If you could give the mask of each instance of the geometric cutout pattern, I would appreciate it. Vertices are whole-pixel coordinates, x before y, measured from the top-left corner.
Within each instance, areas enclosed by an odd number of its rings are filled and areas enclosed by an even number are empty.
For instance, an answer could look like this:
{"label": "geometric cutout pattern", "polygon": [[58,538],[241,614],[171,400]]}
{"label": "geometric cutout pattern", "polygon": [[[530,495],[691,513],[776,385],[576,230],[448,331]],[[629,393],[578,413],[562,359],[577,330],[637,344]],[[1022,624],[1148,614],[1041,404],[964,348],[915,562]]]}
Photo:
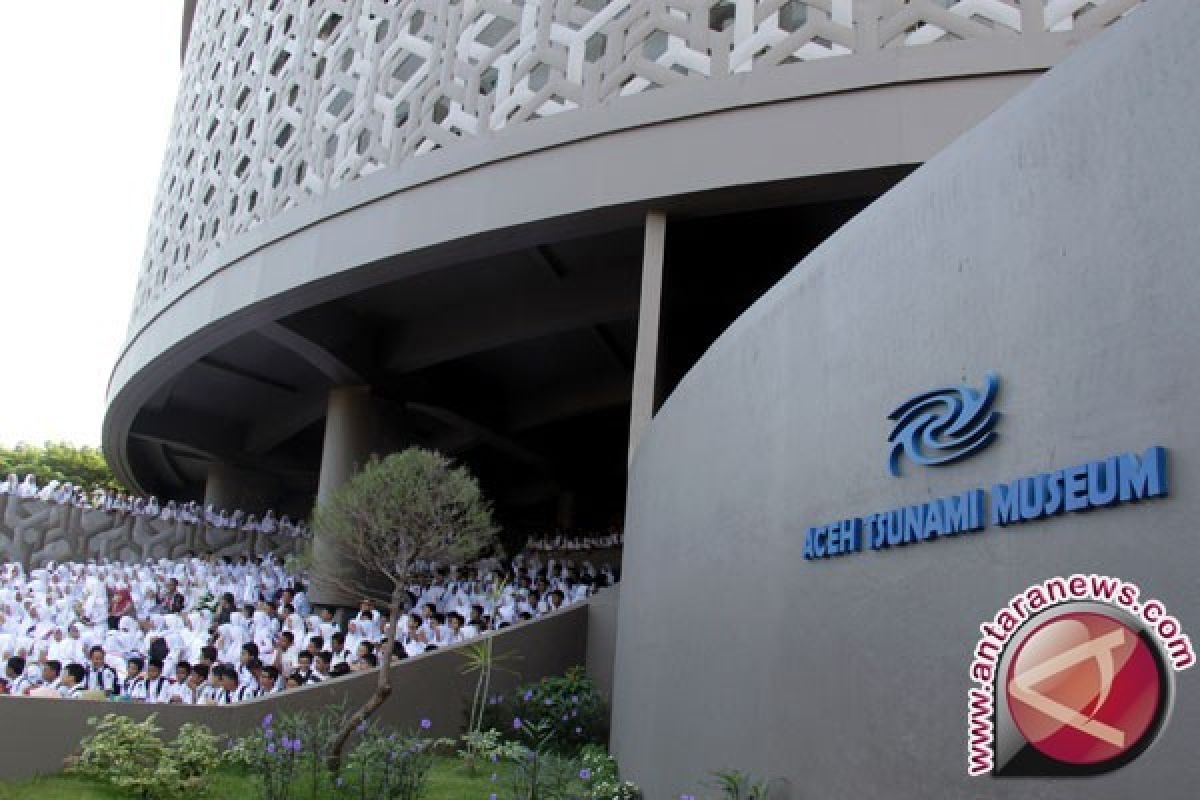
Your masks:
{"label": "geometric cutout pattern", "polygon": [[200,0],[192,29],[136,291],[131,328],[156,308],[166,293],[228,239],[355,180],[469,138],[494,134],[547,117],[686,82],[881,49],[1020,34],[1031,19],[1040,32],[1103,28],[1136,6],[1140,0],[236,0]]}

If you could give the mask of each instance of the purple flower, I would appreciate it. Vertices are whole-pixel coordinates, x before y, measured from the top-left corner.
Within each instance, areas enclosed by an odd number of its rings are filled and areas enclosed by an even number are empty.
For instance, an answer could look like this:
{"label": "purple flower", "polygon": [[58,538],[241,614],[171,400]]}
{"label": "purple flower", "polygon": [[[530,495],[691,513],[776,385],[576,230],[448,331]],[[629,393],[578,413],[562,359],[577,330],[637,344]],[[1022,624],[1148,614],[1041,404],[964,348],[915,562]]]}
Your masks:
{"label": "purple flower", "polygon": [[489,800],[497,800],[497,796],[494,792],[489,795]]}
{"label": "purple flower", "polygon": [[365,720],[356,727],[356,731],[360,734],[364,733],[367,729],[367,723]]}
{"label": "purple flower", "polygon": [[578,696],[577,695],[573,695],[571,699],[572,703],[577,705],[580,701]]}
{"label": "purple flower", "polygon": [[273,713],[267,713],[262,720],[262,726],[264,730],[269,730],[272,724],[273,720]]}
{"label": "purple flower", "polygon": [[298,738],[292,741],[292,751],[295,753],[299,753],[301,749],[301,740]]}
{"label": "purple flower", "polygon": [[523,725],[521,718],[515,717],[512,724],[514,730],[518,730],[522,729]]}
{"label": "purple flower", "polygon": [[533,690],[527,690],[524,695],[524,699],[526,702],[530,701],[533,697]]}
{"label": "purple flower", "polygon": [[591,780],[592,774],[591,770],[587,768],[582,768],[579,773],[579,776],[582,781],[586,782]]}
{"label": "purple flower", "polygon": [[493,753],[490,757],[491,762],[493,763],[497,763],[499,759],[499,757],[497,754]]}
{"label": "purple flower", "polygon": [[553,700],[549,698],[548,698],[544,700],[544,705],[548,707],[553,705]]}
{"label": "purple flower", "polygon": [[566,714],[562,715],[561,720],[563,722],[567,722],[569,718],[568,717]]}
{"label": "purple flower", "polygon": [[281,737],[281,743],[282,747],[286,750],[291,750],[291,740],[286,734]]}
{"label": "purple flower", "polygon": [[577,726],[574,730],[575,734],[579,735],[582,734],[582,728]]}
{"label": "purple flower", "polygon": [[274,754],[276,749],[274,743],[268,743],[266,747],[266,752],[269,754]]}
{"label": "purple flower", "polygon": [[420,728],[423,730],[428,730],[431,728],[432,724],[430,719],[425,718],[420,721]]}

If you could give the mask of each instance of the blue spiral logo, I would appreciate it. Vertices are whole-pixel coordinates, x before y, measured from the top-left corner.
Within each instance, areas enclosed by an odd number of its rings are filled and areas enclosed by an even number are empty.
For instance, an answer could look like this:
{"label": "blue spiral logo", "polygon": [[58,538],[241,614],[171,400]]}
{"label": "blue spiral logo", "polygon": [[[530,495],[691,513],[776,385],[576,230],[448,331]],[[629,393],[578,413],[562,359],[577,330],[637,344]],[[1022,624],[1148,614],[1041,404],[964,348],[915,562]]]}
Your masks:
{"label": "blue spiral logo", "polygon": [[922,393],[906,401],[889,414],[888,418],[897,422],[888,439],[890,443],[889,468],[892,475],[900,476],[899,461],[902,454],[914,463],[926,466],[937,466],[951,463],[971,455],[989,445],[997,436],[994,430],[1000,414],[991,408],[999,387],[999,376],[994,372],[987,372],[982,391],[963,385],[947,386]]}

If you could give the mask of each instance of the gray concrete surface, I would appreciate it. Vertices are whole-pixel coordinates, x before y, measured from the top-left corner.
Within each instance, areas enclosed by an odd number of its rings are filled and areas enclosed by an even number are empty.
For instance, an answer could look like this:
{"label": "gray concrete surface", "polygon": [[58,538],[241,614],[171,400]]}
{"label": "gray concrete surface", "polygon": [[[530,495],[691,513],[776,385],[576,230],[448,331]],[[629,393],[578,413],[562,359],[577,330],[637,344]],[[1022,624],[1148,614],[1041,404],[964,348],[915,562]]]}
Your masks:
{"label": "gray concrete surface", "polygon": [[111,375],[102,446],[115,471],[131,488],[140,486],[127,454],[129,430],[151,396],[194,361],[240,336],[300,310],[363,289],[547,240],[578,236],[639,223],[648,203],[668,210],[716,190],[741,189],[783,180],[812,181],[815,200],[831,175],[918,163],[928,158],[1069,52],[1086,34],[1074,33],[977,40],[876,51],[852,58],[791,65],[716,81],[673,86],[588,111],[577,111],[455,145],[353,181],[234,236],[170,285],[138,316]]}
{"label": "gray concrete surface", "polygon": [[[831,237],[728,330],[685,378],[647,429],[631,473],[614,695],[614,749],[628,775],[660,800],[694,789],[709,770],[732,767],[787,780],[790,798],[1194,798],[1200,781],[1200,670],[1179,673],[1175,706],[1161,739],[1135,762],[1106,776],[1083,780],[1003,780],[966,777],[968,667],[981,624],[1024,587],[1055,575],[1095,572],[1131,579],[1162,600],[1193,637],[1200,636],[1200,599],[1195,521],[1200,514],[1200,341],[1200,157],[1200,3],[1159,0],[1114,26],[947,148]],[[906,548],[810,564],[802,559],[806,528],[1155,444],[1170,449],[1171,497]],[[898,479],[887,471],[888,411],[918,392],[950,383],[979,384],[989,368],[1001,374],[999,439],[981,454],[942,469],[908,466]]]}
{"label": "gray concrete surface", "polygon": [[101,559],[134,563],[150,559],[184,557],[187,553],[235,557],[247,553],[261,555],[271,553],[281,559],[295,552],[304,540],[281,536],[220,529],[174,521],[170,522],[133,515],[83,509],[0,495],[0,551],[4,560],[21,563],[27,568],[44,566],[48,561],[83,561]]}

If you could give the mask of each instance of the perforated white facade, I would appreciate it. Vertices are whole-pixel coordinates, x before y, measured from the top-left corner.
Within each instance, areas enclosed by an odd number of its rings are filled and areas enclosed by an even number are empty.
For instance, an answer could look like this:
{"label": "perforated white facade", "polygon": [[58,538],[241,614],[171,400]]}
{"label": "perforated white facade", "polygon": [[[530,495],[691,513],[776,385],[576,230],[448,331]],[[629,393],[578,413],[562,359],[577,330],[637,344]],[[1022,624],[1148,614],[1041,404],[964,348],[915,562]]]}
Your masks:
{"label": "perforated white facade", "polygon": [[356,179],[470,137],[485,136],[574,109],[599,107],[626,96],[686,81],[723,78],[797,62],[957,40],[989,40],[1104,27],[1136,5],[1139,0],[601,0],[403,0],[201,0],[194,22],[131,319],[134,328],[155,309],[166,291],[230,237]]}

